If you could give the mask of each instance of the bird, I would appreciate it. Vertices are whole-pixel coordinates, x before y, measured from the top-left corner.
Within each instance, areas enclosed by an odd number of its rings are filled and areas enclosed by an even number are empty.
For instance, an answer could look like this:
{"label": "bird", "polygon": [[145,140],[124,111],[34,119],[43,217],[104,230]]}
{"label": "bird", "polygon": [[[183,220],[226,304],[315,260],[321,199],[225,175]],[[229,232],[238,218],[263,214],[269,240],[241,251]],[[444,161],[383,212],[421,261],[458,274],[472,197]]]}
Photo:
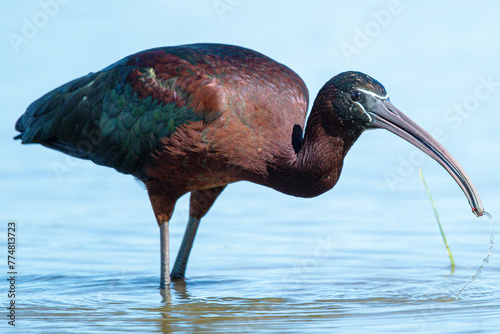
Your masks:
{"label": "bird", "polygon": [[[97,72],[93,72],[56,88],[29,105],[26,111],[18,120],[15,127],[23,144],[37,143],[75,157],[82,158],[133,176],[144,183],[160,230],[160,289],[169,288],[171,281],[184,280],[188,260],[200,222],[227,185],[239,181],[249,181],[292,196],[308,198],[322,194],[334,187],[340,177],[344,158],[354,143],[365,130],[380,128],[388,130],[422,150],[448,171],[465,194],[474,214],[480,217],[484,211],[477,191],[466,173],[450,153],[429,134],[393,105],[384,86],[369,75],[354,71],[343,72],[330,79],[318,92],[308,116],[309,94],[304,81],[288,67],[258,52],[239,46],[209,43],[199,43],[150,49],[128,56]],[[177,199],[190,192],[189,217],[183,239],[171,272],[169,260],[169,224]]]}

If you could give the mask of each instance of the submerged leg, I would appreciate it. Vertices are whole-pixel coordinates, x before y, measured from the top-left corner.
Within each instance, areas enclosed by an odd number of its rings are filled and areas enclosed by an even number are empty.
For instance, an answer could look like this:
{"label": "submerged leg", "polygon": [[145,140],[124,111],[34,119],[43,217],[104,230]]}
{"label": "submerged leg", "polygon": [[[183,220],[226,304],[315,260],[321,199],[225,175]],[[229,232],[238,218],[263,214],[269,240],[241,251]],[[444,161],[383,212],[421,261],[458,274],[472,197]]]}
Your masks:
{"label": "submerged leg", "polygon": [[147,184],[148,193],[160,230],[160,288],[164,289],[169,286],[170,282],[169,267],[169,221],[172,215],[176,200],[172,197],[166,196],[155,191],[155,186]]}
{"label": "submerged leg", "polygon": [[160,284],[160,288],[163,289],[167,287],[170,283],[169,268],[169,221],[163,222],[160,226]]}
{"label": "submerged leg", "polygon": [[223,190],[225,186],[206,189],[193,191],[192,190],[190,200],[190,215],[186,229],[171,275],[171,280],[179,280],[184,278],[187,264],[201,218],[206,214],[218,196]]}

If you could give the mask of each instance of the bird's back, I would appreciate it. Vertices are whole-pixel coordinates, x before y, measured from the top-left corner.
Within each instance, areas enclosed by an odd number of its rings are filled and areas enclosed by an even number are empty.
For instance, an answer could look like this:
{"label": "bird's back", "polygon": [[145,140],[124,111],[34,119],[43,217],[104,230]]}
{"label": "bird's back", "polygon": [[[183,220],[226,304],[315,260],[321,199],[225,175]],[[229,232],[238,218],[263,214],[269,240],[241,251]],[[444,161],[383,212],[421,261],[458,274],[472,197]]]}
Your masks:
{"label": "bird's back", "polygon": [[[295,124],[303,127],[308,103],[307,89],[299,76],[286,67],[259,53],[240,47],[216,44],[195,44],[182,46],[152,49],[129,56],[102,70],[72,81],[50,92],[30,105],[15,125],[20,134],[16,137],[26,143],[38,143],[74,156],[91,160],[97,164],[112,167],[121,172],[145,179],[151,176],[147,166],[163,154],[177,159],[190,154],[200,154],[200,150],[210,151],[222,161],[232,158],[221,151],[229,149],[221,143],[237,131],[230,143],[250,158],[253,150],[264,149],[271,150],[272,141],[291,143],[292,130]],[[256,145],[240,142],[235,138],[247,138],[251,135]]]}

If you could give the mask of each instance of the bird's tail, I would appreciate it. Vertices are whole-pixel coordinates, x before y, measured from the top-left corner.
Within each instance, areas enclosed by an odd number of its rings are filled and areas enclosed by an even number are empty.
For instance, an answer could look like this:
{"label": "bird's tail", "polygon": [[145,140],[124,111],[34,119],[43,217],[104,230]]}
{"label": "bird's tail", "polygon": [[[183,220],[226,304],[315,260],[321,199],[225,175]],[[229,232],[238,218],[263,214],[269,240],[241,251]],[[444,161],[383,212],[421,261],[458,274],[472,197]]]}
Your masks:
{"label": "bird's tail", "polygon": [[[35,101],[28,107],[26,112],[18,119],[15,125],[15,129],[20,133],[13,138],[16,140],[21,140],[23,144],[38,143],[48,147],[79,158],[88,159],[88,153],[80,149],[72,143],[66,142],[60,134],[67,119],[76,117],[74,112],[75,106],[82,98],[80,91],[92,82],[95,78],[97,74],[91,73],[83,77],[74,80],[46,94],[39,99]],[[71,123],[74,127],[72,136],[78,137],[77,126],[81,126],[81,120],[75,119]]]}

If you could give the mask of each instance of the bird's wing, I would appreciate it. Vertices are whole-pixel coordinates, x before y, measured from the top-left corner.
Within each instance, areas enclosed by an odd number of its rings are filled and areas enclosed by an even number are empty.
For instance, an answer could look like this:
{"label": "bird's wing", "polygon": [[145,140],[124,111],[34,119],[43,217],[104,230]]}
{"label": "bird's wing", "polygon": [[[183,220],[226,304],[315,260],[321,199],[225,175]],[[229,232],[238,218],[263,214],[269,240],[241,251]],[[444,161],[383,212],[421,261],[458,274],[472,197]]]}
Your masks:
{"label": "bird's wing", "polygon": [[96,73],[92,73],[68,83],[48,93],[30,105],[25,114],[16,122],[16,128],[20,133],[15,139],[22,139],[23,143],[39,143],[43,145],[83,159],[89,159],[98,164],[114,168],[122,173],[131,174],[140,178],[146,178],[144,170],[150,156],[156,149],[161,138],[170,136],[179,127],[190,122],[201,122],[209,123],[217,118],[223,96],[222,89],[216,78],[199,66],[161,50],[153,50],[128,57]]}

